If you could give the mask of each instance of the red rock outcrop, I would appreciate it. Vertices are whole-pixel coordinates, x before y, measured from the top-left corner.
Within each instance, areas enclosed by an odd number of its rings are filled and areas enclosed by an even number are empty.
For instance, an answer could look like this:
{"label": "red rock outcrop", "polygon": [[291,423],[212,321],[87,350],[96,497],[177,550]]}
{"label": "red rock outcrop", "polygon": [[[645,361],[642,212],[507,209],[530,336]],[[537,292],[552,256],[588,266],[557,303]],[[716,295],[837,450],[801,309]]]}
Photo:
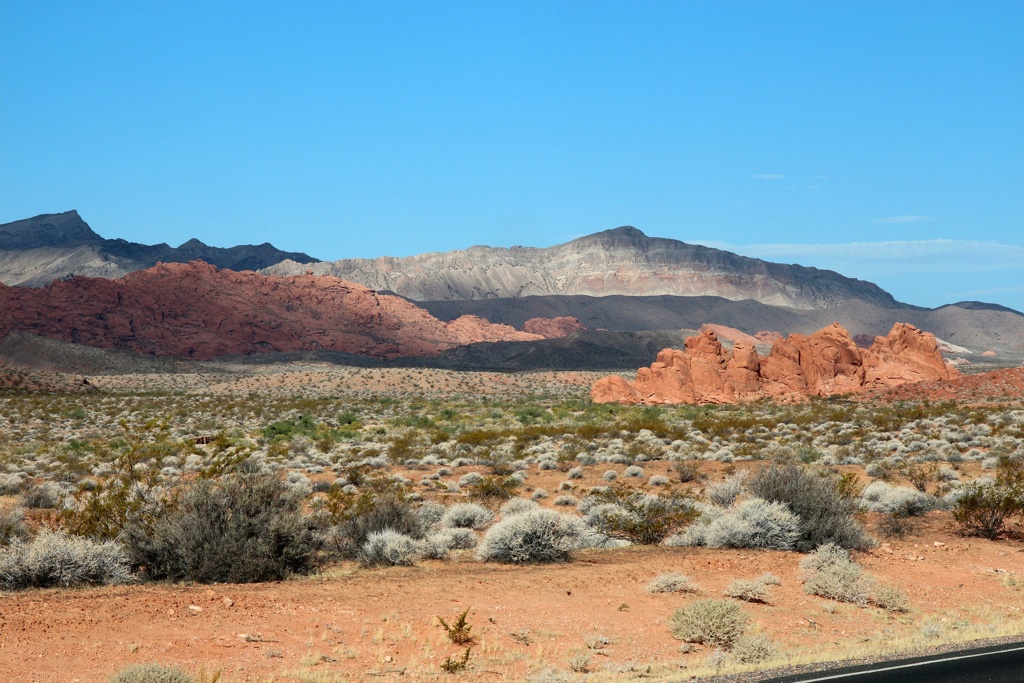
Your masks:
{"label": "red rock outcrop", "polygon": [[400,297],[380,294],[363,286],[328,276],[271,277],[248,271],[236,272],[195,261],[185,264],[162,264],[115,279],[76,277],[40,288],[0,287],[0,337],[14,329],[52,338],[102,348],[127,348],[147,353],[205,359],[222,355],[324,349],[385,358],[432,355],[449,348],[479,341],[520,341],[541,339],[537,336],[471,316],[463,316],[447,324]]}
{"label": "red rock outcrop", "polygon": [[574,332],[588,329],[577,318],[565,316],[551,318],[533,318],[525,321],[522,328],[524,332],[550,339],[567,337]]}
{"label": "red rock outcrop", "polygon": [[869,349],[861,351],[844,328],[835,323],[810,335],[793,334],[774,343],[768,356],[761,359],[750,341],[736,341],[730,353],[724,350],[713,329],[708,328],[685,341],[686,350],[664,349],[650,367],[638,369],[636,381],[631,383],[618,376],[603,377],[592,387],[592,401],[650,404],[675,403],[734,403],[770,397],[786,400],[800,400],[807,397],[860,392],[929,380],[948,380],[960,374],[943,360],[934,336],[905,323],[897,323],[886,337],[878,337]]}

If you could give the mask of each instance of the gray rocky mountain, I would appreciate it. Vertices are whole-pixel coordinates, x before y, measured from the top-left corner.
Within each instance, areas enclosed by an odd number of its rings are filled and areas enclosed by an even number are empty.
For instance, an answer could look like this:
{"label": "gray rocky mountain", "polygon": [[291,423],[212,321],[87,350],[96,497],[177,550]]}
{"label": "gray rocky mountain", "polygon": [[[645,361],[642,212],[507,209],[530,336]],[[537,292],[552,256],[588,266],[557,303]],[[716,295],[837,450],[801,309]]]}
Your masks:
{"label": "gray rocky mountain", "polygon": [[63,213],[44,215],[0,225],[0,282],[9,285],[41,286],[72,275],[116,278],[133,271],[149,268],[159,262],[186,263],[193,260],[201,260],[219,267],[235,270],[258,270],[287,259],[292,263],[308,263],[316,260],[304,253],[282,251],[267,243],[256,245],[241,245],[228,248],[211,247],[194,238],[176,248],[166,244],[148,245],[117,239],[105,239],[91,229],[75,210]]}
{"label": "gray rocky mountain", "polygon": [[717,296],[736,301],[751,299],[765,304],[803,309],[833,308],[849,301],[864,301],[880,307],[895,308],[903,307],[889,294],[874,284],[816,268],[773,263],[671,239],[648,237],[638,229],[626,226],[597,233],[548,248],[517,247],[507,248],[476,246],[463,250],[398,258],[350,259],[306,265],[285,261],[263,270],[267,274],[284,275],[301,274],[308,270],[356,282],[371,288],[390,291],[416,301],[449,300],[481,300],[545,295],[626,296]]}

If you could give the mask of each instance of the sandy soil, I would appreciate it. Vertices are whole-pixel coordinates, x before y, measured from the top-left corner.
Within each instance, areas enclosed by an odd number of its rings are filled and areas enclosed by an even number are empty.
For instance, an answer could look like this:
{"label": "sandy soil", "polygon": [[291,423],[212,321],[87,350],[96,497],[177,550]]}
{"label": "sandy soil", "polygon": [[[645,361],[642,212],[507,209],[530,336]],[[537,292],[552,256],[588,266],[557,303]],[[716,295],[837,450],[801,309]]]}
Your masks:
{"label": "sandy soil", "polygon": [[[638,547],[580,552],[575,562],[551,566],[515,567],[478,563],[469,552],[451,562],[426,561],[416,567],[367,570],[346,564],[331,567],[315,577],[270,584],[197,586],[154,585],[65,590],[37,590],[3,595],[0,616],[0,665],[5,680],[62,683],[100,681],[128,663],[155,661],[180,665],[190,671],[223,669],[226,681],[333,679],[329,674],[357,681],[405,671],[406,680],[431,679],[440,674],[440,662],[462,651],[448,642],[435,616],[451,619],[467,607],[476,641],[465,680],[521,680],[549,665],[568,672],[570,657],[588,651],[593,672],[652,666],[651,674],[678,675],[699,665],[709,652],[704,647],[683,655],[665,624],[672,611],[699,596],[719,596],[730,580],[771,571],[783,580],[769,604],[743,604],[758,628],[770,635],[787,655],[885,649],[901,639],[931,635],[937,641],[977,630],[981,635],[1024,625],[1024,542],[969,540],[950,534],[945,513],[930,513],[913,536],[882,544],[856,558],[877,579],[906,589],[914,609],[910,615],[890,615],[875,607],[860,608],[803,594],[796,553]],[[688,574],[701,586],[701,595],[648,594],[645,586],[655,575],[670,571]],[[588,649],[587,640],[602,636],[610,642],[598,650]]]}

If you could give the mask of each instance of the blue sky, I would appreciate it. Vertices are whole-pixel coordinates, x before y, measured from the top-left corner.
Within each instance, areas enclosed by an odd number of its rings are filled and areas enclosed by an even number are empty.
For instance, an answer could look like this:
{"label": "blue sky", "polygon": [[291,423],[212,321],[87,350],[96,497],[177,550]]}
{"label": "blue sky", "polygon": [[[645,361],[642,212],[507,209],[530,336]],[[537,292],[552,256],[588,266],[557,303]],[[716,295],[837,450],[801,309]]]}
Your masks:
{"label": "blue sky", "polygon": [[266,241],[325,259],[448,250],[477,244],[545,246],[627,223],[654,235],[721,246],[752,256],[828,268],[876,282],[906,302],[932,306],[968,298],[1024,307],[1024,2],[920,2],[524,2],[61,2],[6,0],[0,4],[0,222],[74,208],[103,236],[178,244],[194,236],[218,246]]}

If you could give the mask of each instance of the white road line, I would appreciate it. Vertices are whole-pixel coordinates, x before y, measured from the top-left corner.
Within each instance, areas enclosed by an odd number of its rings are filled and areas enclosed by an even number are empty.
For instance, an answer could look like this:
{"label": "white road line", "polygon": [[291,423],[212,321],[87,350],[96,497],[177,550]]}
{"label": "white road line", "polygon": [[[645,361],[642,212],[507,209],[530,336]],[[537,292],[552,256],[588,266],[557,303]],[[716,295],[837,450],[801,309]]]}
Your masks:
{"label": "white road line", "polygon": [[1002,650],[950,657],[928,660],[921,662],[912,663],[867,670],[858,672],[846,673],[810,679],[799,679],[793,683],[817,683],[823,681],[830,681],[850,677],[897,670],[941,663],[974,658],[1019,651],[1024,651],[1024,646]]}

